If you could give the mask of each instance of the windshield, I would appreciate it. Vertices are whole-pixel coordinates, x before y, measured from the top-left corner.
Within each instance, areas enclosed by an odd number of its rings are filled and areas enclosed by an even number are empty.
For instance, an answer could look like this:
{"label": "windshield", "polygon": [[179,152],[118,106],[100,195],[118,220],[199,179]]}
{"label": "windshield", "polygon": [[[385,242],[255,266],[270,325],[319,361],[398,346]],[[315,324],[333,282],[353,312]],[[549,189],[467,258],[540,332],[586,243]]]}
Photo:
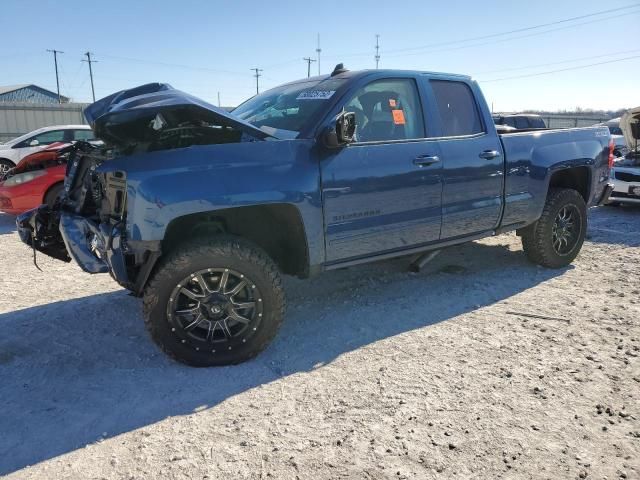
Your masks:
{"label": "windshield", "polygon": [[296,138],[309,121],[320,111],[333,96],[340,87],[344,85],[345,79],[327,79],[304,81],[277,87],[255,96],[236,108],[232,113],[236,116],[271,134],[281,138]]}

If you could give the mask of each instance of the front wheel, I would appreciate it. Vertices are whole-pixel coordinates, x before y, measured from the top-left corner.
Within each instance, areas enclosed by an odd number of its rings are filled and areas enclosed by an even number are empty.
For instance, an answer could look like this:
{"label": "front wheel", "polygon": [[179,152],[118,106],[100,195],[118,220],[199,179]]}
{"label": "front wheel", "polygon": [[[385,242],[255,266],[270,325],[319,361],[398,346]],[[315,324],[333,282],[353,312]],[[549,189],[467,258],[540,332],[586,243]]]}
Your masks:
{"label": "front wheel", "polygon": [[559,268],[569,265],[577,256],[583,244],[587,228],[587,209],[583,198],[576,190],[553,188],[549,191],[541,217],[534,223],[521,231],[521,237],[524,251],[529,259],[533,262],[548,268]]}
{"label": "front wheel", "polygon": [[242,239],[229,236],[220,236],[213,239],[200,239],[184,244],[160,264],[144,292],[144,315],[147,328],[155,342],[168,354],[177,360],[189,365],[202,367],[235,364],[248,360],[263,350],[276,334],[284,317],[285,301],[281,278],[275,264],[260,248]]}
{"label": "front wheel", "polygon": [[16,166],[15,165],[12,161],[3,158],[1,159],[0,160],[0,181],[2,181],[7,173]]}

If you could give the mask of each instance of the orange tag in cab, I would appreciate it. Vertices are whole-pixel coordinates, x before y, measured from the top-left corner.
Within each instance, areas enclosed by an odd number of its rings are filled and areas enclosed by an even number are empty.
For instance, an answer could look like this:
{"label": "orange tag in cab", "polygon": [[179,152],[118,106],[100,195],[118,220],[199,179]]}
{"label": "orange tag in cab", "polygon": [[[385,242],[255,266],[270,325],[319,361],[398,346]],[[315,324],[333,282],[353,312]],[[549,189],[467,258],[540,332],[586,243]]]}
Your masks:
{"label": "orange tag in cab", "polygon": [[394,109],[393,111],[392,109],[393,120],[394,124],[399,125],[404,125],[405,123],[405,119],[404,114],[402,110]]}
{"label": "orange tag in cab", "polygon": [[394,99],[389,99],[389,106],[392,107],[396,107],[397,103],[396,105],[396,100]]}

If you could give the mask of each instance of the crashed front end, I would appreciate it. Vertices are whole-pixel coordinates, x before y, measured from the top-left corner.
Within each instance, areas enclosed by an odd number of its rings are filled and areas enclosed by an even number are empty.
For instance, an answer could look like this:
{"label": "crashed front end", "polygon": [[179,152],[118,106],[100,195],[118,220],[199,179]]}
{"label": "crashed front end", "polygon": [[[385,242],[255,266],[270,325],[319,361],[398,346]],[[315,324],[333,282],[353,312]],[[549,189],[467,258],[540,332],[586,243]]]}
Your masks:
{"label": "crashed front end", "polygon": [[203,145],[265,140],[269,135],[222,110],[164,84],[150,84],[113,94],[87,107],[85,115],[95,133],[106,144],[98,146],[83,142],[73,144],[67,163],[63,192],[53,206],[42,205],[19,216],[16,223],[21,240],[33,249],[35,262],[37,251],[63,261],[76,261],[83,270],[89,273],[109,273],[122,286],[140,296],[152,269],[161,253],[161,242],[130,238],[127,234],[127,181],[126,162],[112,162],[120,167],[109,165],[113,159],[164,150]]}
{"label": "crashed front end", "polygon": [[83,270],[89,273],[110,273],[117,282],[127,289],[140,293],[149,272],[160,252],[159,243],[153,244],[146,241],[142,249],[134,242],[128,242],[125,234],[127,185],[125,172],[100,168],[109,158],[109,154],[99,147],[84,143],[75,145],[68,162],[63,192],[53,207],[44,204],[17,217],[18,232],[22,240],[36,250],[62,261],[76,261]]}

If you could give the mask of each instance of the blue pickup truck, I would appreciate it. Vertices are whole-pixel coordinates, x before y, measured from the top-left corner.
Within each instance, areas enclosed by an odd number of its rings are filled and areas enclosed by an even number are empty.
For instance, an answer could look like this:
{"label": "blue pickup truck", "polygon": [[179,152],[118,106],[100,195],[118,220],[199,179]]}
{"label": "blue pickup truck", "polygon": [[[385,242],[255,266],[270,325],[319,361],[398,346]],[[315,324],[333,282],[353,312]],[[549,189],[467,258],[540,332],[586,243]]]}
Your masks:
{"label": "blue pickup truck", "polygon": [[497,134],[489,109],[476,82],[466,76],[428,72],[384,70],[348,71],[339,64],[332,74],[292,82],[261,93],[228,112],[164,84],[150,84],[111,95],[87,107],[85,115],[96,135],[106,143],[101,148],[79,142],[68,152],[65,188],[54,207],[42,206],[17,218],[20,238],[35,250],[65,261],[75,260],[87,273],[109,273],[120,284],[142,298],[145,322],[153,339],[167,354],[191,366],[210,366],[243,362],[260,352],[276,334],[286,310],[281,274],[309,277],[324,271],[404,255],[422,256],[445,247],[513,230],[522,238],[524,252],[532,262],[551,268],[567,266],[580,251],[587,227],[587,207],[604,202],[611,189],[608,178],[611,149],[609,131],[604,127]]}

